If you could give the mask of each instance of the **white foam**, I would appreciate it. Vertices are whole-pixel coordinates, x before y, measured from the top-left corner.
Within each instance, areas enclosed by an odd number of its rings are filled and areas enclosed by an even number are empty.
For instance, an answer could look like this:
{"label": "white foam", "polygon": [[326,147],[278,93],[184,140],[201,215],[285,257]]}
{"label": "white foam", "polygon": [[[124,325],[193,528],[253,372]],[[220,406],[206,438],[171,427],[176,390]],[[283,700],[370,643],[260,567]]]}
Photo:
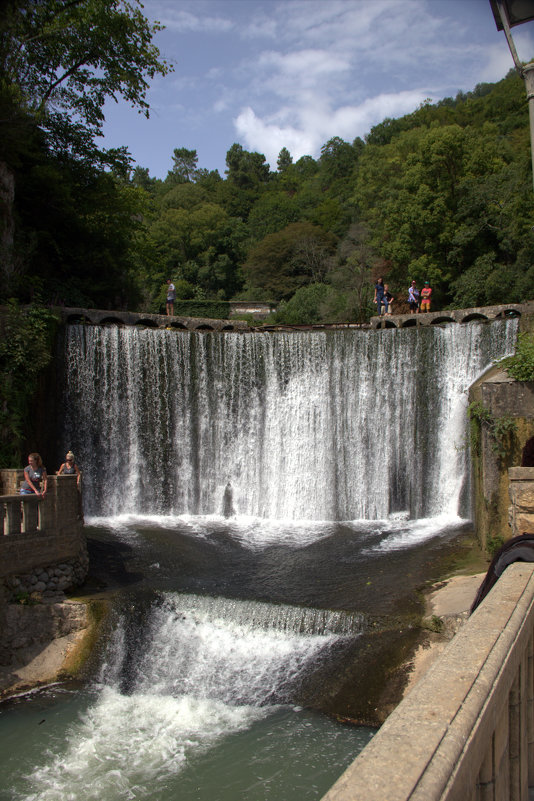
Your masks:
{"label": "white foam", "polygon": [[387,536],[374,546],[368,549],[364,549],[363,553],[395,551],[413,547],[435,537],[444,535],[470,522],[455,515],[441,515],[433,518],[421,518],[417,520],[406,522],[391,522]]}
{"label": "white foam", "polygon": [[235,707],[216,700],[181,695],[177,697],[137,692],[128,697],[108,686],[101,694],[98,703],[88,709],[83,719],[67,733],[67,749],[60,754],[48,754],[46,763],[35,770],[27,779],[32,789],[25,797],[27,801],[110,801],[157,796],[157,787],[164,787],[167,780],[181,771],[193,755],[210,747],[222,737],[248,726],[272,710],[248,706]]}

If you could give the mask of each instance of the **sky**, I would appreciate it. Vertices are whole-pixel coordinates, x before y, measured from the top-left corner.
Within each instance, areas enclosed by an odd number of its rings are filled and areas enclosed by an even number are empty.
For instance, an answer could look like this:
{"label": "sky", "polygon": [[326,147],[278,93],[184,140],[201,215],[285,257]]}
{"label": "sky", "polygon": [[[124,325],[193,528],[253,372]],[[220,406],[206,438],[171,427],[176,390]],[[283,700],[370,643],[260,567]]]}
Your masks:
{"label": "sky", "polygon": [[[148,120],[124,103],[107,102],[103,144],[107,147],[127,146],[136,164],[148,168],[152,177],[164,178],[171,167],[174,148],[197,150],[199,167],[218,171],[224,177],[226,152],[235,141],[247,150],[263,153],[274,171],[281,147],[289,149],[294,161],[306,154],[318,159],[323,145],[335,135],[351,143],[387,117],[397,118],[415,110],[422,102],[456,96],[459,91],[470,91],[480,82],[498,82],[514,66],[504,33],[496,28],[489,0],[142,0],[146,17],[166,26],[153,39],[163,57],[174,66],[174,72],[153,80],[147,98],[152,109]],[[530,61],[534,56],[534,21],[511,29],[520,59]]]}

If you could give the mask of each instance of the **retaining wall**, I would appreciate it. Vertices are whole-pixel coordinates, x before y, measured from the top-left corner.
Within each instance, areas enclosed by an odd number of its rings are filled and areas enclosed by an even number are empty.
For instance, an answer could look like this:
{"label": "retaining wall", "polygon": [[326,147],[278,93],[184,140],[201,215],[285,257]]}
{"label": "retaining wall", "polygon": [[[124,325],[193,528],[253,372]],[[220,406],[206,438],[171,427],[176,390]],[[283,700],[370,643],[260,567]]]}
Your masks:
{"label": "retaining wall", "polygon": [[390,716],[376,735],[326,795],[322,801],[455,801],[528,801],[529,787],[534,785],[534,661],[533,644],[534,622],[534,564],[516,563],[508,567],[492,590],[422,679]]}

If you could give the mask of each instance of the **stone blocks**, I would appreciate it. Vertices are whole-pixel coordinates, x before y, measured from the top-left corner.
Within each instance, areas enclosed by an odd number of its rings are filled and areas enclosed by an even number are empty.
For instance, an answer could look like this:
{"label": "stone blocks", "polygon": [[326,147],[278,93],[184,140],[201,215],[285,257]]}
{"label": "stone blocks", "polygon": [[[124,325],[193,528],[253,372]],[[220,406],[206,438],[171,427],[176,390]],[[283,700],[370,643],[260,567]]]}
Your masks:
{"label": "stone blocks", "polygon": [[508,470],[509,482],[509,492],[511,504],[509,508],[509,521],[512,532],[512,536],[516,536],[524,534],[534,534],[534,467],[513,467]]}

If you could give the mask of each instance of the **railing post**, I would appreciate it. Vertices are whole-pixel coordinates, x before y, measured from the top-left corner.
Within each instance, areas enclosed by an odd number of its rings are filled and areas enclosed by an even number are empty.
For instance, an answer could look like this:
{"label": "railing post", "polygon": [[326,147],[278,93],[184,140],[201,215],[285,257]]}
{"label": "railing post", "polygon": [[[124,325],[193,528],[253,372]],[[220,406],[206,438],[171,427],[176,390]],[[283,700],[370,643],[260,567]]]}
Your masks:
{"label": "railing post", "polygon": [[5,534],[9,535],[20,534],[21,528],[21,503],[19,498],[15,501],[6,501],[6,521]]}
{"label": "railing post", "polygon": [[495,797],[495,735],[493,734],[491,738],[488,750],[481,766],[477,783],[477,801],[494,801]]}
{"label": "railing post", "polygon": [[528,648],[527,688],[527,739],[528,761],[528,783],[529,787],[534,786],[534,636],[530,637]]}
{"label": "railing post", "polygon": [[519,664],[518,671],[509,694],[509,741],[510,763],[510,801],[526,801],[528,797],[527,735],[526,706],[526,661],[524,657]]}
{"label": "railing post", "polygon": [[23,515],[22,520],[22,531],[25,533],[33,532],[38,529],[39,517],[39,513],[41,502],[31,501],[22,502]]}

